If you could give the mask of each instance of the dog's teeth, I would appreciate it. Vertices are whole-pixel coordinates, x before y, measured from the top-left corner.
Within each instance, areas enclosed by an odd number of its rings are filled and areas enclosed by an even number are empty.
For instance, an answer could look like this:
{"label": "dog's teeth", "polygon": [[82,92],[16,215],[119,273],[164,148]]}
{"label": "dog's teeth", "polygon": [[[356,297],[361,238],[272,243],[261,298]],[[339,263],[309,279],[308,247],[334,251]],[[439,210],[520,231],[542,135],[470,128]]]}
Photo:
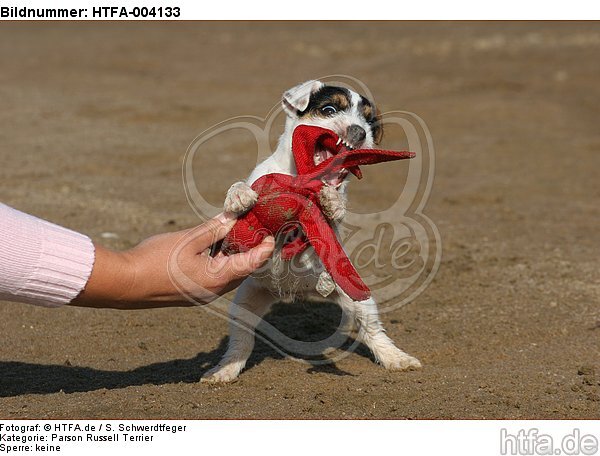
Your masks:
{"label": "dog's teeth", "polygon": [[338,139],[336,143],[336,146],[338,146],[342,140],[343,139],[339,138]]}

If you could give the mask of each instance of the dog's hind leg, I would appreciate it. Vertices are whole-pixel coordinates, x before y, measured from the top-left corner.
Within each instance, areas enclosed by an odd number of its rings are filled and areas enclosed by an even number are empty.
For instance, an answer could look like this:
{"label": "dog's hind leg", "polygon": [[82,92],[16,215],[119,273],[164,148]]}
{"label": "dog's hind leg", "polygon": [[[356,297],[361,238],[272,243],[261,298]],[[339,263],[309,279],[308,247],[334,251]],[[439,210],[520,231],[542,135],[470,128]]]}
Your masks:
{"label": "dog's hind leg", "polygon": [[371,298],[364,301],[354,301],[350,298],[338,287],[338,297],[337,302],[342,308],[343,312],[353,317],[358,329],[358,338],[362,342],[371,350],[377,362],[387,369],[392,370],[413,370],[421,368],[421,364],[419,360],[409,355],[396,347],[393,341],[387,336],[383,327],[379,319],[377,307],[375,301]]}
{"label": "dog's hind leg", "polygon": [[242,283],[230,307],[230,325],[228,349],[219,364],[204,374],[201,382],[230,382],[236,379],[244,367],[254,348],[255,336],[254,332],[256,327],[270,308],[276,301],[275,297],[265,289],[259,286],[251,276]]}

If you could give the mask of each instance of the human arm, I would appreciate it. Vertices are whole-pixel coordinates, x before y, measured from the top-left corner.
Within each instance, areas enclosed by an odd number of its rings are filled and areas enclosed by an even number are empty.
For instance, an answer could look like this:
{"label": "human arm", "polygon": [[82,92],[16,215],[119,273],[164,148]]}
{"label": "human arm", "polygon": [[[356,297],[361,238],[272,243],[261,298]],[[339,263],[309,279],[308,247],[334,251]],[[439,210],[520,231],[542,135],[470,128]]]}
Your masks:
{"label": "human arm", "polygon": [[265,263],[272,253],[274,245],[273,237],[266,238],[259,246],[245,253],[228,256],[220,254],[213,258],[208,253],[209,246],[224,237],[236,221],[222,217],[213,219],[197,228],[153,236],[132,249],[122,252],[115,252],[96,245],[96,260],[89,281],[82,292],[70,305],[89,307],[107,307],[121,309],[138,309],[192,305],[206,303],[237,287],[245,277]]}
{"label": "human arm", "polygon": [[[209,258],[205,250],[217,237],[224,236],[235,220],[212,220],[194,229],[154,236],[133,249],[123,252],[114,252],[95,244],[86,236],[0,204],[0,300],[22,302],[49,307],[57,307],[68,303],[79,306],[130,309],[191,305],[180,292],[184,292],[199,303],[205,303],[237,286],[243,278],[269,257],[273,247],[272,239],[267,239],[264,244],[241,256]],[[174,248],[178,248],[177,255],[169,255]]]}

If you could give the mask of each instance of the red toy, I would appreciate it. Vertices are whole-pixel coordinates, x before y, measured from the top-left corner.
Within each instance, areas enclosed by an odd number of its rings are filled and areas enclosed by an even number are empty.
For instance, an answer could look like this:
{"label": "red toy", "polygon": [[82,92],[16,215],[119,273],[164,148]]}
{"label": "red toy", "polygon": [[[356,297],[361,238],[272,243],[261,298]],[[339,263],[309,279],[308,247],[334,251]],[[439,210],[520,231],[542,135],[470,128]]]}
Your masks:
{"label": "red toy", "polygon": [[[342,248],[333,229],[321,211],[319,193],[324,185],[323,178],[347,169],[360,179],[362,175],[358,165],[363,165],[412,158],[416,155],[411,152],[400,152],[376,149],[347,149],[335,132],[320,127],[300,125],[293,131],[292,148],[298,176],[275,173],[265,175],[256,180],[251,186],[258,194],[258,200],[252,209],[240,217],[223,242],[222,251],[227,254],[245,251],[257,245],[268,235],[284,234],[289,235],[291,240],[282,247],[282,258],[288,260],[311,245],[320,258],[329,274],[348,296],[357,301],[366,300],[370,295],[370,290],[362,280]],[[317,147],[335,154],[318,165],[314,165],[314,154]]]}

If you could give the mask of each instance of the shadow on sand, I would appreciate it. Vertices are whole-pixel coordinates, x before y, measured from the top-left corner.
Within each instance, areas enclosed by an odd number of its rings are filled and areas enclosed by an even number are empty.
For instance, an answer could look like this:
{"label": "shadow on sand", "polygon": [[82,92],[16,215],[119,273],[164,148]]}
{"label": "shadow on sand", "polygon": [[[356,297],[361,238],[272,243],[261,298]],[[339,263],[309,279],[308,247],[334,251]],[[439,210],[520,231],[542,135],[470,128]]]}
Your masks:
{"label": "shadow on sand", "polygon": [[[217,348],[211,351],[200,353],[191,359],[179,359],[156,363],[126,371],[110,371],[78,366],[37,364],[14,361],[0,361],[0,397],[9,397],[30,394],[41,394],[85,392],[101,389],[114,389],[151,384],[158,385],[176,383],[195,383],[199,381],[203,373],[216,364],[224,353],[227,345],[227,337],[224,337]],[[340,309],[334,304],[322,303],[309,305],[300,303],[275,306],[272,312],[265,319],[290,337],[305,341],[313,341],[326,338],[336,330],[341,317]],[[247,364],[246,370],[250,369],[268,358],[283,359],[283,355],[258,339],[253,353]],[[309,361],[307,372],[312,373],[319,372],[337,376],[352,375],[338,368],[333,362],[324,364],[325,356],[317,356]],[[355,353],[365,357],[371,357],[366,347],[359,345]],[[344,348],[351,347],[355,340],[349,338]]]}

